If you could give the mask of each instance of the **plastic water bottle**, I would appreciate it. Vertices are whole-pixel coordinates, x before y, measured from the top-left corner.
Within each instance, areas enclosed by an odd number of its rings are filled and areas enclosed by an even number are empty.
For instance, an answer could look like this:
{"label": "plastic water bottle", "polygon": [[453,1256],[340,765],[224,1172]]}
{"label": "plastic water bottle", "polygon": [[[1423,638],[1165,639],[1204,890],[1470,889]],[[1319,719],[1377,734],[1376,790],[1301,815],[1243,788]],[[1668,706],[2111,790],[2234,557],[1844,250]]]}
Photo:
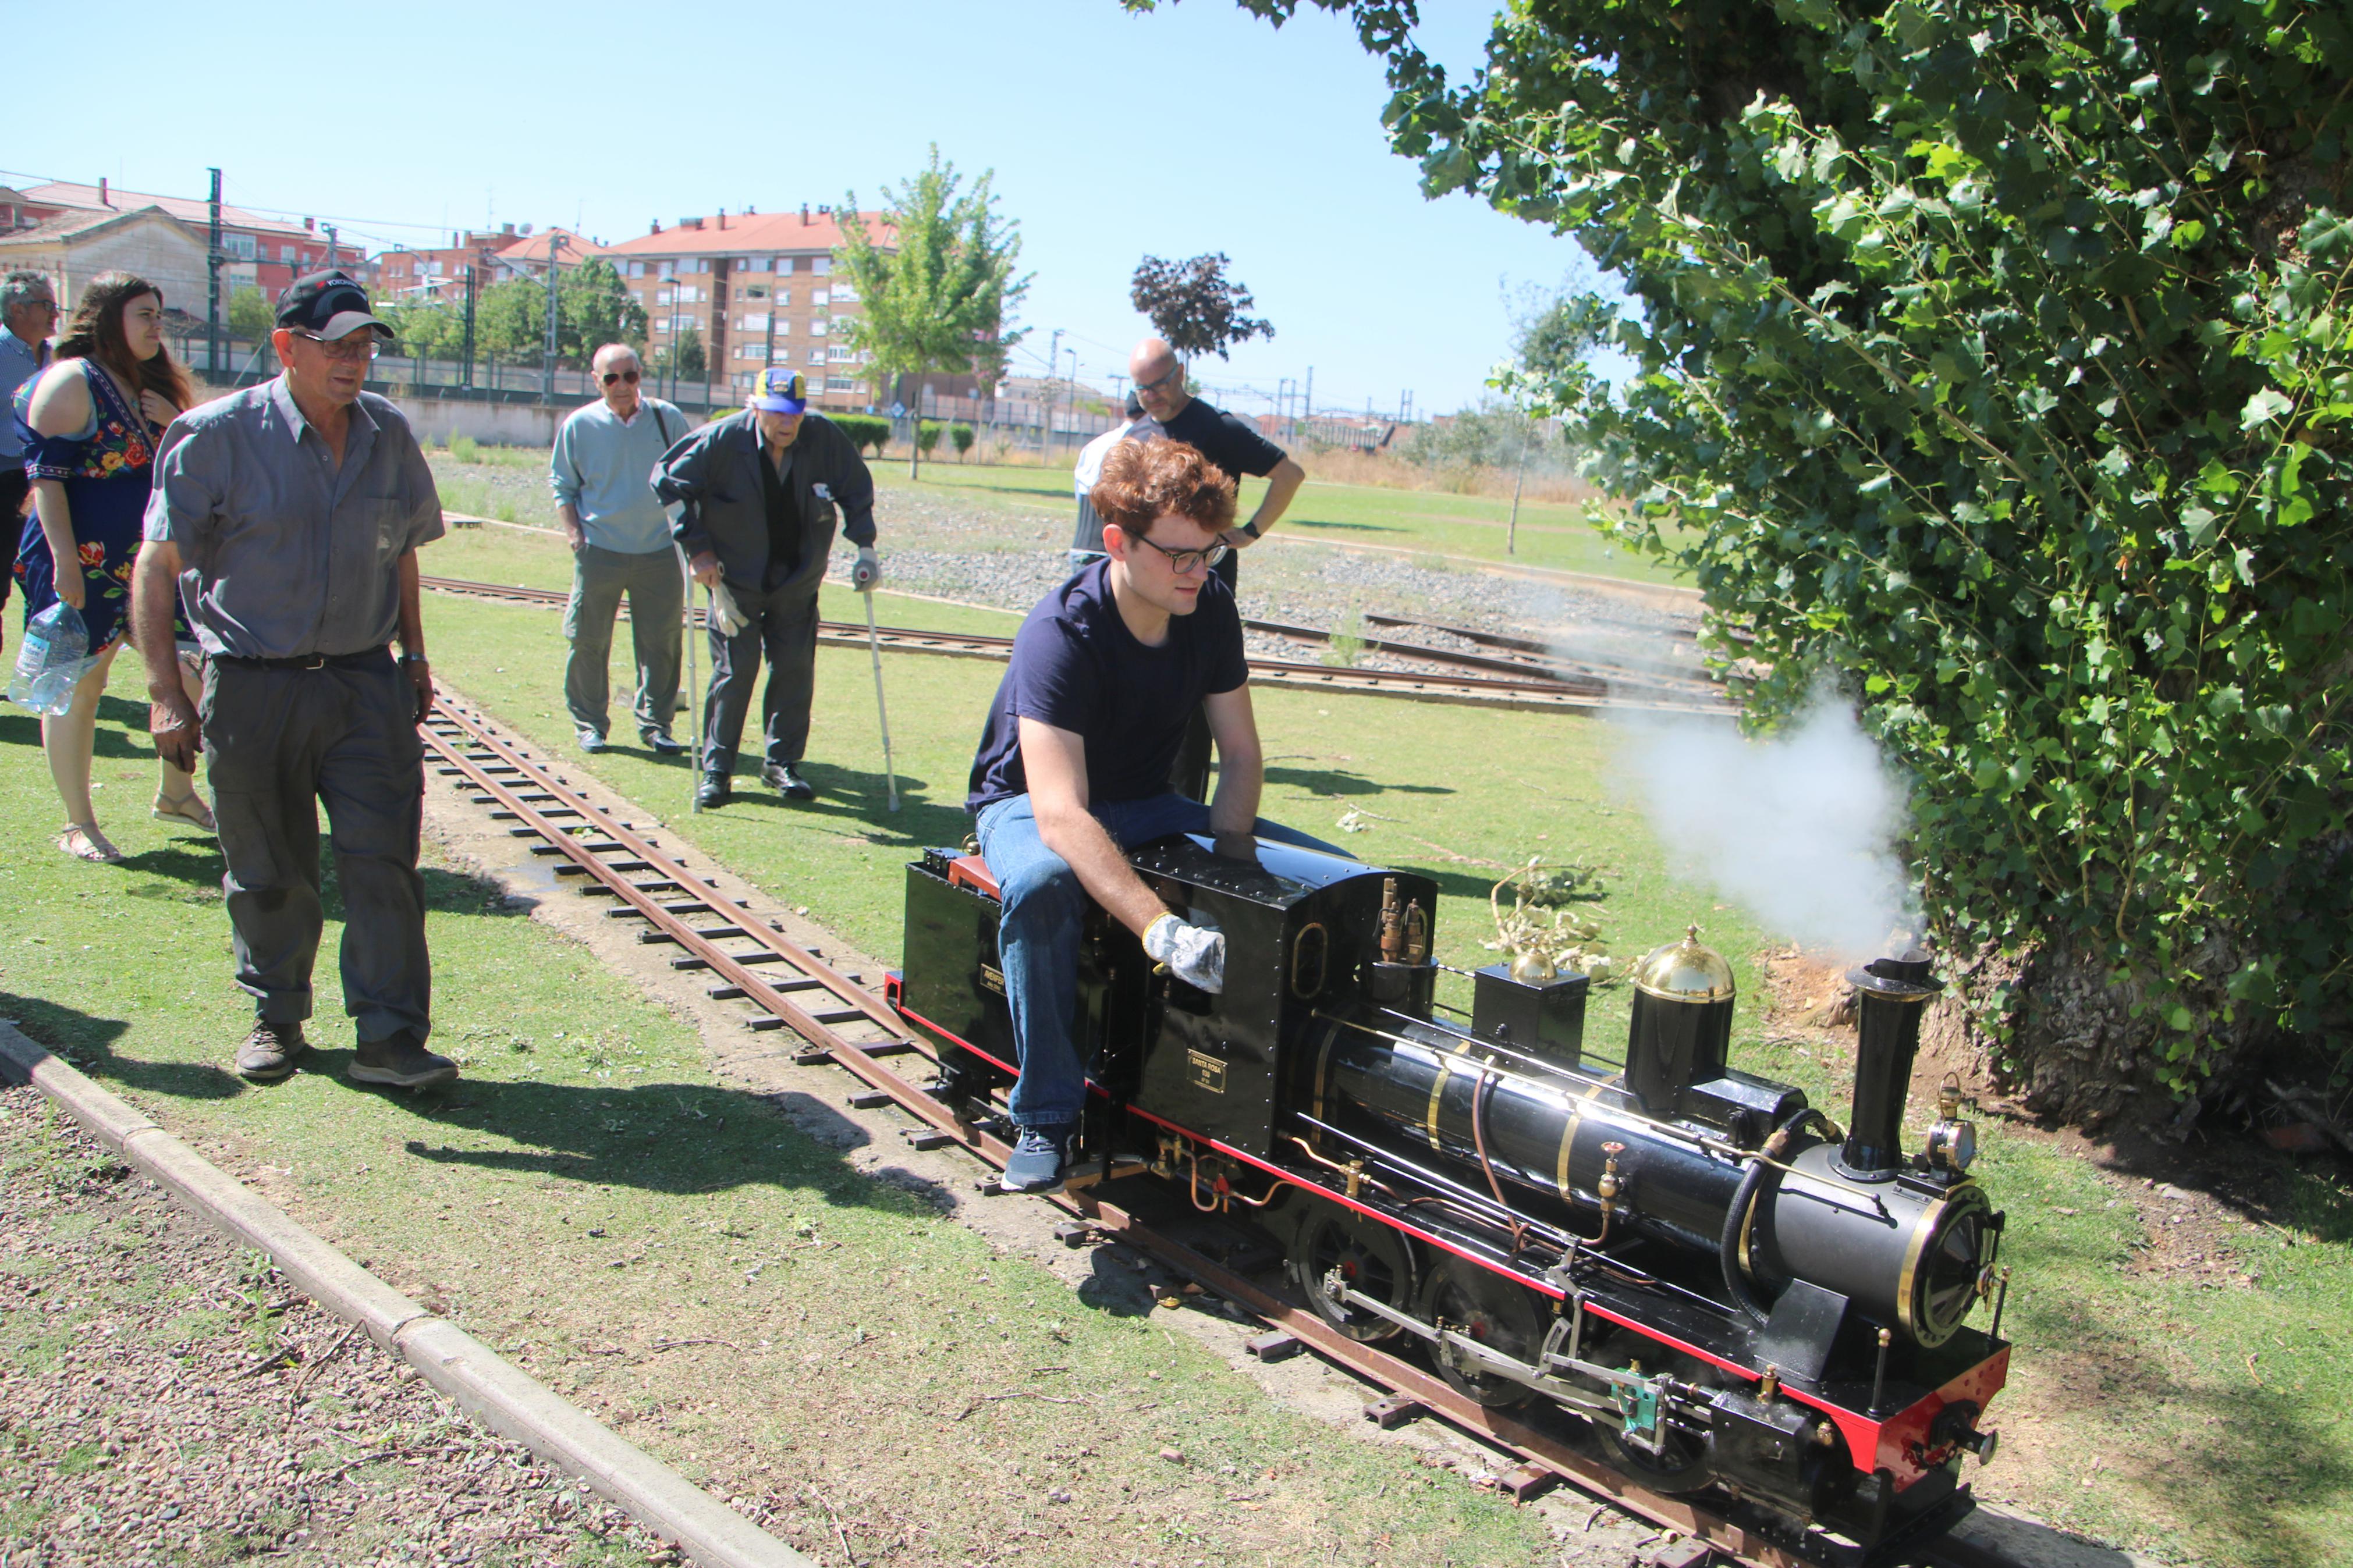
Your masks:
{"label": "plastic water bottle", "polygon": [[11,701],[44,717],[62,714],[70,707],[77,684],[89,665],[89,640],[85,624],[78,610],[61,600],[27,622],[7,694]]}

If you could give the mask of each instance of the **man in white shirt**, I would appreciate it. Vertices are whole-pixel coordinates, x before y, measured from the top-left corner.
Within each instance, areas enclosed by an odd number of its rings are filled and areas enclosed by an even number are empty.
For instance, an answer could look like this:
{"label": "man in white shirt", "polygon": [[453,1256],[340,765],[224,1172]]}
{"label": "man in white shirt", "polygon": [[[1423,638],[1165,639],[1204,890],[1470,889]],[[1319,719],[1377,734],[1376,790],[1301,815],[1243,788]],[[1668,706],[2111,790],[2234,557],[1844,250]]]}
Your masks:
{"label": "man in white shirt", "polygon": [[693,426],[674,405],[640,394],[643,369],[634,350],[618,343],[600,347],[591,362],[603,398],[573,412],[559,429],[551,458],[551,484],[575,561],[575,581],[564,626],[571,650],[565,670],[565,700],[583,750],[594,754],[607,745],[609,661],[615,617],[625,594],[629,603],[638,679],[634,712],[642,743],[659,755],[679,754],[686,748],[670,733],[678,709],[684,596],[681,569],[670,535],[671,515],[652,489],[653,470]]}

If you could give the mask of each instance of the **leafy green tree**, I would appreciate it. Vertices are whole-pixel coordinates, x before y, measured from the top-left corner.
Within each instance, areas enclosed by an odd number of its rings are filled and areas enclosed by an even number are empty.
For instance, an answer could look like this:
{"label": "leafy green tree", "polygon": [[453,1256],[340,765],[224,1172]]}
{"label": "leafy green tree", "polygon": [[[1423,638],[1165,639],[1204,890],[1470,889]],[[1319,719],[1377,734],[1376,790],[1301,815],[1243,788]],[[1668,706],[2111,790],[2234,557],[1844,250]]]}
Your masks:
{"label": "leafy green tree", "polygon": [[541,283],[532,279],[514,279],[483,289],[477,297],[477,352],[503,363],[539,364],[543,354],[545,339],[545,292]]}
{"label": "leafy green tree", "polygon": [[559,356],[569,363],[585,367],[597,348],[608,342],[623,342],[643,353],[648,328],[647,313],[629,292],[617,267],[602,258],[593,258],[564,274],[558,289]]}
{"label": "leafy green tree", "polygon": [[1271,340],[1275,331],[1271,322],[1242,314],[1255,305],[1249,289],[1225,278],[1228,256],[1216,252],[1176,263],[1146,254],[1130,280],[1132,302],[1180,356],[1187,359],[1208,352],[1227,360],[1230,347],[1255,336]]}
{"label": "leafy green tree", "polygon": [[[1575,239],[1641,303],[1615,331],[1639,370],[1613,397],[1576,377],[1553,378],[1555,405],[1587,418],[1596,475],[1630,505],[1625,536],[1682,563],[1763,668],[1753,710],[1768,722],[1834,680],[1912,779],[1916,876],[1955,977],[2027,1103],[2079,1118],[2105,1118],[2154,1087],[2186,1095],[2291,1032],[2343,1035],[2353,1002],[2348,776],[2353,492],[2353,233],[2342,195],[2353,103],[2353,42],[2342,6],[2308,0],[2115,0],[2084,8],[2047,0],[1522,0],[1495,22],[1484,71],[1459,86],[1413,45],[1410,0],[1313,0],[1348,16],[1389,71],[1387,126],[1433,195],[1461,189]],[[1297,0],[1242,0],[1279,22]]]}
{"label": "leafy green tree", "polygon": [[231,294],[226,313],[227,332],[234,338],[258,342],[267,340],[275,326],[275,312],[269,300],[259,287],[247,285],[236,288]]}
{"label": "leafy green tree", "polygon": [[698,329],[691,324],[675,338],[670,353],[676,374],[682,380],[703,382],[708,379],[708,363],[703,341]]}
{"label": "leafy green tree", "polygon": [[396,350],[402,354],[445,360],[461,359],[464,352],[464,331],[462,307],[434,301],[389,302],[378,305],[375,311],[396,333]]}
{"label": "leafy green tree", "polygon": [[[1025,333],[1006,329],[1006,322],[1028,289],[1029,278],[1013,275],[1020,247],[1018,222],[997,215],[990,172],[984,172],[967,190],[952,163],[944,163],[934,144],[927,167],[884,194],[881,233],[871,233],[852,192],[838,215],[844,240],[837,263],[863,300],[863,313],[838,321],[836,329],[849,348],[871,353],[871,374],[878,402],[884,402],[895,383],[931,373],[976,375],[985,386],[1001,379],[1006,353]],[[917,473],[922,447],[911,445],[910,474]]]}
{"label": "leafy green tree", "polygon": [[964,461],[976,441],[976,433],[972,426],[958,422],[951,427],[950,436],[960,461]]}

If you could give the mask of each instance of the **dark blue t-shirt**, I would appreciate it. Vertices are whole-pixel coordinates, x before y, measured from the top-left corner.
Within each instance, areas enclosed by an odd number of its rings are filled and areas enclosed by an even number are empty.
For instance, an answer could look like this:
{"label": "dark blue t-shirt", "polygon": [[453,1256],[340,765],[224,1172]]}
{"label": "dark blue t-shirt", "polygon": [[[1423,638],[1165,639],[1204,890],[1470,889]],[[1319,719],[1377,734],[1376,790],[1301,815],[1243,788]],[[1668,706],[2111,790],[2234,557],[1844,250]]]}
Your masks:
{"label": "dark blue t-shirt", "polygon": [[967,806],[972,811],[1029,791],[1018,745],[1018,718],[1027,717],[1078,734],[1084,740],[1090,804],[1134,800],[1164,794],[1190,716],[1205,696],[1234,690],[1248,678],[1241,624],[1230,591],[1212,574],[1206,579],[1192,614],[1171,616],[1166,642],[1154,648],[1139,643],[1119,615],[1108,577],[1111,562],[1099,560],[1043,597],[1017,633],[1010,663],[995,698],[970,776]]}

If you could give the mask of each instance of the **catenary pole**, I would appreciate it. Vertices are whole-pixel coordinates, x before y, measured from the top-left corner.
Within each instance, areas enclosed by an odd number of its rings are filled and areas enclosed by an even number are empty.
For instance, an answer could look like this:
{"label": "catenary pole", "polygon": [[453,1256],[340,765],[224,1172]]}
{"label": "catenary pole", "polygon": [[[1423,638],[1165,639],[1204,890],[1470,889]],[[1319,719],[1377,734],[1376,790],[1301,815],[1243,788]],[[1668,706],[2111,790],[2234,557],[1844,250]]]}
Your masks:
{"label": "catenary pole", "polygon": [[207,240],[208,300],[206,369],[209,373],[217,374],[220,357],[221,322],[220,270],[224,261],[221,228],[221,169],[210,168],[210,188]]}
{"label": "catenary pole", "polygon": [[549,235],[549,251],[546,287],[546,316],[543,357],[543,396],[552,402],[557,341],[557,310],[558,250],[562,230],[552,228]]}

